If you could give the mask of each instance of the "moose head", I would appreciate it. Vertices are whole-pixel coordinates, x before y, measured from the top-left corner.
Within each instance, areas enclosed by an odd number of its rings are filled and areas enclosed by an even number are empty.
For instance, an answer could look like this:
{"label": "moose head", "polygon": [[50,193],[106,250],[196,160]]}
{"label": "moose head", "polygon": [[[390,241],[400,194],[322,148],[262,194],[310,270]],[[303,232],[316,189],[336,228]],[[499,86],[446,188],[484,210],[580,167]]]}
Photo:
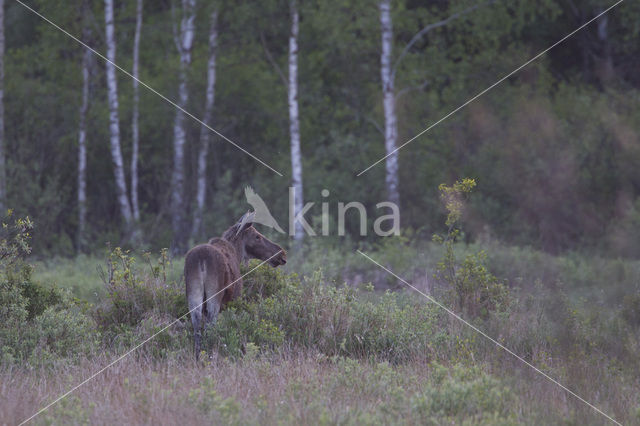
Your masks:
{"label": "moose head", "polygon": [[283,248],[269,240],[256,229],[253,225],[253,221],[255,217],[255,212],[247,212],[232,226],[223,234],[222,238],[232,243],[235,247],[242,262],[246,262],[249,259],[269,260],[268,262],[271,266],[275,267],[286,264],[286,253]]}

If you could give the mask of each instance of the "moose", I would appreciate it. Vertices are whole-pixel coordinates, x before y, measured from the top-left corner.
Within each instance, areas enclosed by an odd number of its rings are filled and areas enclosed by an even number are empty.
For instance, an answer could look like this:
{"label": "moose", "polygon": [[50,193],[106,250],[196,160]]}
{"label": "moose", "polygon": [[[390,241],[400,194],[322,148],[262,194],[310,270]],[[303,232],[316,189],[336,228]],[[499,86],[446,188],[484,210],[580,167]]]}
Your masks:
{"label": "moose", "polygon": [[204,316],[204,328],[215,323],[218,313],[231,301],[237,298],[242,292],[243,282],[240,273],[240,264],[244,263],[253,258],[267,261],[271,266],[275,267],[286,264],[286,252],[278,245],[269,240],[253,227],[255,212],[248,212],[241,217],[239,221],[225,231],[220,238],[211,238],[207,244],[199,245],[191,249],[186,255],[184,268],[187,300],[194,332],[194,348],[197,359],[201,349],[201,329]]}

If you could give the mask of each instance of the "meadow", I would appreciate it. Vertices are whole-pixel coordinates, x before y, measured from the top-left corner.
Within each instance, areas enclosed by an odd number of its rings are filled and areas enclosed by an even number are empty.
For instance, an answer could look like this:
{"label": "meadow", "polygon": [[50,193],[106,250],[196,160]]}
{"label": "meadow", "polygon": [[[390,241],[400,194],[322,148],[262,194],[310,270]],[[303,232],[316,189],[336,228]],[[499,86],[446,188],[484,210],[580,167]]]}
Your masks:
{"label": "meadow", "polygon": [[[34,424],[128,423],[305,424],[603,424],[611,421],[497,346],[350,249],[319,243],[301,248],[307,256],[292,254],[285,270],[262,266],[246,277],[243,296],[222,312],[216,325],[205,333],[206,356],[195,362],[181,274],[182,261],[160,253],[130,253],[117,248],[96,256],[30,262],[18,249],[3,259],[0,389],[0,418],[9,425],[19,423],[150,336],[154,338],[33,419]],[[622,424],[640,424],[640,377],[637,366],[640,337],[640,262],[575,254],[554,256],[528,248],[509,247],[494,241],[476,244],[430,242],[410,235],[360,249],[431,296]],[[259,264],[253,260],[243,272]]]}

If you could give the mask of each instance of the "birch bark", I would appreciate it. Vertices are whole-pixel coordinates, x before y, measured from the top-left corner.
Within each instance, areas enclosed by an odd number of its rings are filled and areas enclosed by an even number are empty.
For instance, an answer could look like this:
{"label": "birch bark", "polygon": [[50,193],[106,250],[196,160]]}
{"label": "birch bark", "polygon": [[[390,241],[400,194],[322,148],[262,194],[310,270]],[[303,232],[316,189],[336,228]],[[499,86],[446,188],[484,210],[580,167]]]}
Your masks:
{"label": "birch bark", "polygon": [[[184,200],[183,196],[185,188],[184,153],[186,141],[185,116],[181,109],[177,109],[174,125],[174,156],[171,189],[172,195],[171,199],[173,241],[172,252],[179,255],[185,251],[187,234],[185,222]],[[186,108],[188,100],[187,77],[187,71],[191,61],[191,53],[195,32],[195,0],[182,0],[182,17],[180,27],[180,33],[176,40],[176,44],[180,57],[179,83],[177,104],[182,108]]]}
{"label": "birch bark", "polygon": [[[200,136],[200,146],[198,156],[197,183],[196,206],[194,213],[191,235],[193,239],[197,239],[198,235],[202,232],[203,214],[206,194],[207,158],[211,136],[210,130],[206,127],[202,125]],[[215,94],[216,70],[217,48],[218,29],[217,25],[218,13],[215,9],[211,15],[211,21],[209,35],[209,56],[207,68],[207,80],[205,106],[203,121],[208,126],[212,126],[212,119]]]}
{"label": "birch bark", "polygon": [[[86,140],[86,118],[89,105],[90,77],[90,68],[92,57],[92,52],[88,49],[84,49],[82,60],[82,97],[79,115],[78,144],[78,172],[77,181],[78,225],[76,245],[77,251],[82,252],[86,246],[86,170],[87,159]],[[83,30],[83,40],[88,42],[90,35],[90,28],[86,20],[86,16],[83,16],[84,21]],[[83,2],[83,15],[87,13],[88,2]]]}
{"label": "birch bark", "polygon": [[119,110],[116,73],[114,64],[116,57],[116,46],[114,22],[114,11],[113,0],[105,0],[105,26],[107,54],[106,72],[109,112],[110,145],[115,177],[117,199],[121,214],[125,223],[128,233],[132,232],[132,215],[131,208],[127,194],[127,187],[125,177],[123,161],[120,144],[119,117],[118,108]]}
{"label": "birch bark", "polygon": [[[292,184],[295,196],[293,201],[294,205],[294,218],[303,208],[303,192],[302,169],[298,98],[298,45],[299,15],[296,1],[292,0],[290,4],[291,22],[291,28],[289,40],[288,79],[288,101],[290,124],[291,154],[292,174]],[[301,241],[305,237],[303,233],[304,229],[301,221],[295,221],[294,238],[297,241]]]}
{"label": "birch bark", "polygon": [[5,139],[4,116],[4,56],[5,46],[4,23],[4,0],[0,0],[0,216],[5,216],[7,207],[6,202],[6,186]]}
{"label": "birch bark", "polygon": [[[602,58],[601,58],[598,72],[601,80],[604,84],[609,83],[614,73],[613,62],[611,52],[611,44],[608,35],[608,16],[605,14],[599,18],[597,29],[598,38],[602,46]],[[598,12],[601,13],[602,9]]]}
{"label": "birch bark", "polygon": [[137,0],[136,11],[136,24],[134,36],[133,57],[132,75],[133,93],[132,131],[131,177],[131,202],[135,222],[140,220],[140,215],[138,197],[138,164],[139,142],[139,86],[138,82],[139,74],[139,50],[142,22],[143,0]]}
{"label": "birch bark", "polygon": [[395,94],[394,79],[392,73],[392,53],[393,37],[391,11],[390,0],[382,0],[379,5],[380,12],[381,34],[381,75],[383,94],[383,106],[385,122],[385,149],[387,157],[385,161],[386,171],[385,183],[388,200],[399,206],[398,152],[395,151],[397,142],[397,119],[395,105]]}

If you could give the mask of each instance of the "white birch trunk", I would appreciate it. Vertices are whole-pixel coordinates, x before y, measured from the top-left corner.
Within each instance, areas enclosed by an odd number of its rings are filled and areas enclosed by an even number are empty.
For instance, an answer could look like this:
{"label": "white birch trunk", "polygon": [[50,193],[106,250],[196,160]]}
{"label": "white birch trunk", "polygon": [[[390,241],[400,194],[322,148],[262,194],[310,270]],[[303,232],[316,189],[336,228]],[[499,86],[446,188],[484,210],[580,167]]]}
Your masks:
{"label": "white birch trunk", "polygon": [[613,75],[613,62],[611,52],[611,46],[608,35],[608,16],[605,14],[599,18],[597,30],[599,39],[602,45],[602,58],[600,61],[599,70],[600,78],[604,84],[609,82]]}
{"label": "white birch trunk", "polygon": [[[206,193],[207,159],[211,137],[211,131],[206,127],[202,125],[200,136],[200,147],[198,155],[197,185],[196,204],[196,208],[194,213],[192,231],[192,238],[197,239],[202,230],[203,216]],[[205,106],[203,121],[208,126],[212,126],[212,118],[215,95],[217,42],[218,34],[217,21],[218,11],[214,10],[211,16],[211,23],[209,35],[209,57],[207,69],[207,80]]]}
{"label": "white birch trunk", "polygon": [[[302,162],[300,140],[299,112],[298,103],[298,63],[297,59],[298,51],[298,37],[299,17],[296,0],[292,0],[290,4],[291,22],[291,28],[289,40],[288,79],[288,101],[290,124],[291,152],[292,176],[292,185],[294,189],[295,199],[293,200],[294,206],[294,218],[303,208],[303,192],[302,169]],[[294,239],[299,242],[304,236],[304,229],[301,221],[296,221],[294,232]]]}
{"label": "white birch trunk", "polygon": [[109,60],[106,64],[106,72],[109,112],[110,145],[116,184],[116,191],[119,207],[127,229],[127,233],[132,232],[132,214],[130,205],[127,194],[127,187],[125,177],[123,161],[120,145],[119,121],[118,110],[119,107],[118,100],[116,72],[114,64],[116,59],[116,46],[114,22],[114,15],[113,0],[105,0],[105,22],[107,57]]}
{"label": "white birch trunk", "polygon": [[[172,252],[176,254],[184,252],[187,237],[185,223],[184,200],[183,196],[185,187],[184,154],[186,140],[185,115],[181,110],[177,108],[174,126],[174,160],[171,187],[172,195],[172,225],[173,237]],[[179,38],[176,42],[180,57],[179,86],[177,104],[182,108],[186,108],[188,100],[187,77],[187,71],[191,61],[191,53],[195,32],[195,0],[182,0],[182,15]]]}
{"label": "white birch trunk", "polygon": [[7,208],[6,201],[6,180],[5,145],[4,110],[4,57],[5,47],[4,24],[4,0],[0,0],[0,217],[3,217],[6,213]]}
{"label": "white birch trunk", "polygon": [[[86,244],[86,167],[87,161],[86,138],[86,119],[89,103],[90,77],[90,66],[92,58],[92,52],[88,49],[84,49],[82,61],[82,97],[79,115],[78,144],[78,172],[77,181],[78,225],[76,247],[79,252],[84,251]],[[83,40],[88,41],[90,34],[90,26],[85,21],[83,31]],[[83,6],[84,7],[83,14],[85,13],[88,6],[86,1]]]}
{"label": "white birch trunk", "polygon": [[390,0],[382,0],[379,5],[380,12],[381,34],[381,74],[383,94],[383,103],[385,123],[385,150],[387,155],[389,155],[386,159],[386,175],[385,182],[388,200],[399,206],[398,152],[394,152],[397,142],[397,119],[395,107],[395,96],[394,79],[392,73],[392,54],[393,36]]}
{"label": "white birch trunk", "polygon": [[140,220],[140,215],[138,197],[138,163],[139,141],[139,128],[138,124],[139,118],[139,86],[138,82],[139,74],[139,50],[142,22],[143,0],[137,0],[136,13],[136,24],[134,38],[132,75],[133,93],[132,131],[131,177],[131,203],[135,222]]}

